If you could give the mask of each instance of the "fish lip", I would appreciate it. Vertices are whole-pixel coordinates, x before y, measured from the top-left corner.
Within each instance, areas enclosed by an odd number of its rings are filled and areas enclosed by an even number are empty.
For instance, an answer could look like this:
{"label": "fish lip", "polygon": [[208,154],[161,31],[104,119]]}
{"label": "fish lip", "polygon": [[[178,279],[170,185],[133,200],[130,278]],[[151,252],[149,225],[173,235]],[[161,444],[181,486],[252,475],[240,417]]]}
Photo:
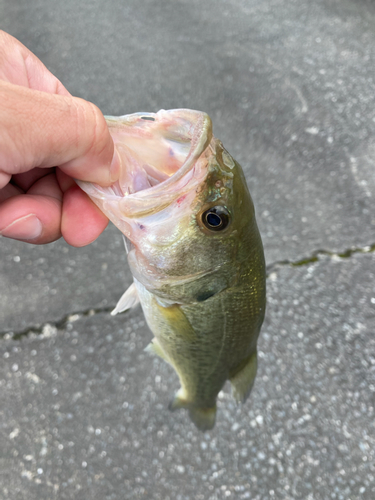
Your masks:
{"label": "fish lip", "polygon": [[[107,123],[125,121],[131,126],[143,125],[152,128],[151,120],[157,127],[161,123],[173,123],[177,118],[191,124],[190,140],[190,147],[188,155],[179,169],[167,179],[154,186],[124,196],[119,201],[119,206],[124,216],[131,218],[139,218],[162,210],[196,186],[201,180],[201,176],[194,171],[198,160],[210,145],[213,138],[212,131],[212,123],[210,117],[204,112],[186,109],[174,109],[170,110],[161,110],[156,113],[140,112],[120,117],[106,116]],[[119,196],[113,195],[118,200]],[[188,175],[191,171],[192,175]]]}
{"label": "fish lip", "polygon": [[[95,183],[76,180],[78,184],[117,227],[130,239],[135,222],[166,211],[186,195],[186,204],[190,203],[193,197],[203,183],[207,175],[209,162],[215,153],[217,140],[212,136],[212,123],[210,117],[204,112],[185,109],[174,109],[170,110],[161,110],[156,113],[141,112],[118,117],[110,116],[106,117],[109,129],[113,128],[114,141],[116,146],[116,133],[115,128],[123,129],[123,142],[126,147],[126,135],[139,134],[140,137],[154,134],[153,124],[162,141],[164,132],[171,126],[170,133],[187,138],[185,146],[189,146],[189,151],[179,169],[168,178],[153,186],[128,194],[121,186],[119,181],[107,187],[103,187]],[[125,170],[127,160],[132,161],[125,156],[122,166]],[[160,122],[167,124],[164,129]],[[152,121],[144,118],[152,118]],[[139,131],[134,130],[139,127]]]}

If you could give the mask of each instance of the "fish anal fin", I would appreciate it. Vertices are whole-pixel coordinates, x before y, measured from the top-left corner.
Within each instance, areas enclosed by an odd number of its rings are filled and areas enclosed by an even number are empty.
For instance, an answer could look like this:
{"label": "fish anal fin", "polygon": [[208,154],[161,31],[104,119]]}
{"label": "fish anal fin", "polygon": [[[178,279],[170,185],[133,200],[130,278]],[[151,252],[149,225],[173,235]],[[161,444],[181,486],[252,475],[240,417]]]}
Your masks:
{"label": "fish anal fin", "polygon": [[216,405],[207,408],[199,407],[184,398],[184,392],[181,388],[177,393],[174,398],[169,405],[169,410],[174,411],[183,408],[187,409],[191,420],[198,429],[202,431],[210,430],[214,427],[216,418]]}
{"label": "fish anal fin", "polygon": [[148,344],[146,348],[143,350],[151,354],[159,356],[159,357],[165,361],[170,364],[170,361],[168,357],[160,345],[156,338],[153,338],[153,339],[150,344]]}
{"label": "fish anal fin", "polygon": [[253,386],[256,375],[257,369],[257,353],[253,352],[240,366],[240,370],[236,371],[234,375],[230,377],[230,382],[232,386],[232,394],[236,401],[244,403],[248,397],[250,393]]}
{"label": "fish anal fin", "polygon": [[136,287],[134,281],[130,286],[124,293],[119,300],[115,308],[111,313],[112,316],[125,311],[136,306],[140,302],[139,299]]}

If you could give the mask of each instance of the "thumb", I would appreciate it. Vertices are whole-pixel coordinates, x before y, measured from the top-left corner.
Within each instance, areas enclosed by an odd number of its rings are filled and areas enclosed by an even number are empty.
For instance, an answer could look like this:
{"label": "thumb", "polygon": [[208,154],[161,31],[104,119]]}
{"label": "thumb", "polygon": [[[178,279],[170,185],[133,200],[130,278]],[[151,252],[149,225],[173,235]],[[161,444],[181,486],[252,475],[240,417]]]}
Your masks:
{"label": "thumb", "polygon": [[105,186],[117,181],[119,169],[119,158],[116,152],[103,115],[95,105],[82,99],[70,96],[51,94],[0,81],[0,101],[2,105],[0,109],[0,188],[6,184],[12,175],[25,172],[35,167],[47,167],[58,166],[67,174],[78,179],[96,183]]}

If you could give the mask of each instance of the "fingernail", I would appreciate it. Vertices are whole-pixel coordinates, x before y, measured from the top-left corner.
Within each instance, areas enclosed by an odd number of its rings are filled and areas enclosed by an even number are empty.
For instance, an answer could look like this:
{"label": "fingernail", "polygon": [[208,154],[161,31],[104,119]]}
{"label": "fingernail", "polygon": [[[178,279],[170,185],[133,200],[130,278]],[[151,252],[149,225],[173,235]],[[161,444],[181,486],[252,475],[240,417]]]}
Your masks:
{"label": "fingernail", "polygon": [[18,240],[32,240],[37,238],[41,235],[43,227],[41,222],[34,214],[30,214],[16,220],[10,224],[0,231],[1,236],[10,238]]}
{"label": "fingernail", "polygon": [[116,182],[119,178],[120,173],[121,161],[119,154],[115,147],[112,162],[110,168],[110,180],[112,183]]}

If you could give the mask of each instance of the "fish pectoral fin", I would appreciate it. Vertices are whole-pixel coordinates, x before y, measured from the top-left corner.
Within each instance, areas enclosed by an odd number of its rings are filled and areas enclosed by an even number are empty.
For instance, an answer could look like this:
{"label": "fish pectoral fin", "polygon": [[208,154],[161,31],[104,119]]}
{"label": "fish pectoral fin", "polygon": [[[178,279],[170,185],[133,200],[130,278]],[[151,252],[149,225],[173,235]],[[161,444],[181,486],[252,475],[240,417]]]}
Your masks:
{"label": "fish pectoral fin", "polygon": [[154,302],[159,311],[167,322],[173,326],[173,330],[178,334],[184,339],[191,341],[198,339],[196,333],[190,323],[188,319],[181,308],[180,304],[174,304],[166,306],[161,305],[155,298]]}
{"label": "fish pectoral fin", "polygon": [[236,401],[244,403],[248,397],[250,393],[253,386],[256,375],[257,369],[257,354],[258,353],[254,352],[240,365],[240,369],[229,379],[232,386],[232,394]]}
{"label": "fish pectoral fin", "polygon": [[182,392],[183,392],[181,388],[176,394],[174,398],[169,405],[169,410],[174,411],[178,409],[183,408],[187,409],[191,420],[199,430],[204,431],[212,429],[214,427],[216,418],[216,404],[212,407],[205,408],[196,406],[184,398]]}
{"label": "fish pectoral fin", "polygon": [[115,308],[111,313],[112,316],[134,307],[140,302],[137,291],[134,281],[130,286],[124,293],[119,300]]}
{"label": "fish pectoral fin", "polygon": [[147,346],[144,350],[144,351],[154,355],[158,356],[165,361],[170,364],[170,361],[168,357],[160,345],[156,338],[153,338],[153,339]]}

